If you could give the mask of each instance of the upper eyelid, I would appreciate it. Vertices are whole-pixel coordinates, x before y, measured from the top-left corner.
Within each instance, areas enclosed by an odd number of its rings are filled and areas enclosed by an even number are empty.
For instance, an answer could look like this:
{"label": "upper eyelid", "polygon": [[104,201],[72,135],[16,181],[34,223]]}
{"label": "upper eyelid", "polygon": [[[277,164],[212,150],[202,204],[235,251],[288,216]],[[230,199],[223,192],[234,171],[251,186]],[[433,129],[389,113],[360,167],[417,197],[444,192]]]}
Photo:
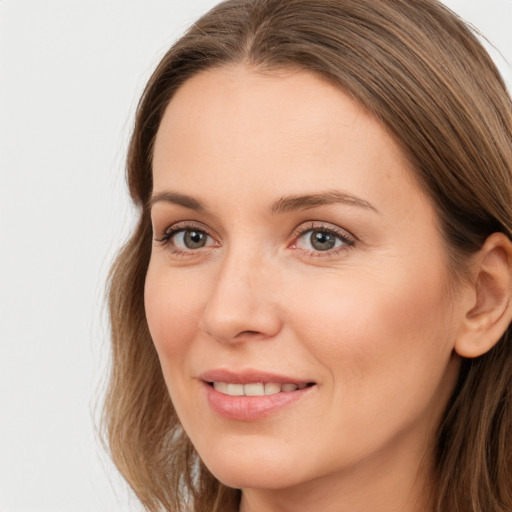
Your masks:
{"label": "upper eyelid", "polygon": [[[185,231],[189,229],[196,229],[199,231],[203,231],[209,235],[213,237],[211,229],[202,222],[195,221],[189,220],[191,221],[180,221],[169,224],[162,230],[160,232],[164,235],[174,231],[174,232]],[[153,228],[156,233],[157,229]]]}
{"label": "upper eyelid", "polygon": [[358,238],[348,230],[337,225],[329,222],[319,221],[307,221],[302,223],[295,228],[293,232],[292,237],[297,237],[306,233],[310,231],[319,230],[317,231],[325,230],[331,232],[338,235],[342,235],[355,241],[358,241]]}

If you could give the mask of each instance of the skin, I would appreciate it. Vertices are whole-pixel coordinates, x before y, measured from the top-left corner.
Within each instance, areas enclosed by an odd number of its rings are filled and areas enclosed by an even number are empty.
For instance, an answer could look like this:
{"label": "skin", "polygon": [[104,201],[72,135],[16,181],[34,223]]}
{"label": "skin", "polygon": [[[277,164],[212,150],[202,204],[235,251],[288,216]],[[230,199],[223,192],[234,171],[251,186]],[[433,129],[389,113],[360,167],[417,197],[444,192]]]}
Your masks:
{"label": "skin", "polygon": [[[307,71],[286,71],[263,74],[243,65],[202,72],[186,82],[170,102],[158,131],[154,153],[154,189],[151,213],[155,239],[146,281],[145,298],[147,319],[169,391],[181,422],[204,462],[221,482],[243,490],[241,511],[389,512],[430,510],[426,496],[430,485],[432,436],[453,389],[459,364],[453,348],[465,317],[459,288],[453,287],[433,205],[415,181],[414,170],[390,132],[340,90]],[[222,418],[209,407],[199,375],[214,368],[257,369],[315,382],[315,386],[299,400],[255,422]],[[288,196],[317,194],[333,190],[357,199],[317,205],[296,202],[295,207],[272,213],[271,205]],[[327,228],[349,237],[348,243],[336,238],[336,248],[322,251],[310,244],[311,229],[322,234]],[[204,247],[186,248],[182,231],[166,242],[159,241],[173,225],[177,230],[201,230],[206,234]],[[193,203],[177,204],[169,192],[190,196],[205,207],[199,211]]]}

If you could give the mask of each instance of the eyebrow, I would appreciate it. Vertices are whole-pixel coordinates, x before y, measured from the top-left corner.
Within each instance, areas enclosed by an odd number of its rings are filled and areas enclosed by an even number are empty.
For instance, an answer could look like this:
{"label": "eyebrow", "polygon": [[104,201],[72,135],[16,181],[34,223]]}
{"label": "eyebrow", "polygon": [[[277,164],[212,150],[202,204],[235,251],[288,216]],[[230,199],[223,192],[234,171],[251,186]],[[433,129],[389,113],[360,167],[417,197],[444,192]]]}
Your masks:
{"label": "eyebrow", "polygon": [[[327,191],[312,194],[302,195],[290,195],[284,196],[273,202],[269,208],[270,214],[277,214],[306,209],[318,206],[340,203],[358,207],[379,213],[378,209],[368,201],[352,195],[338,191]],[[164,202],[178,205],[192,210],[204,212],[208,209],[199,201],[191,196],[171,191],[166,191],[151,196],[148,202],[148,208],[151,209],[157,202]]]}
{"label": "eyebrow", "polygon": [[191,196],[169,191],[159,193],[151,196],[147,204],[148,209],[151,209],[156,203],[160,202],[164,202],[178,205],[190,209],[198,211],[204,211],[207,209],[200,202]]}
{"label": "eyebrow", "polygon": [[314,194],[302,195],[291,195],[285,196],[279,199],[272,204],[270,209],[271,213],[283,213],[291,211],[300,210],[311,208],[318,206],[340,203],[359,207],[379,213],[378,209],[368,201],[352,195],[333,190]]}

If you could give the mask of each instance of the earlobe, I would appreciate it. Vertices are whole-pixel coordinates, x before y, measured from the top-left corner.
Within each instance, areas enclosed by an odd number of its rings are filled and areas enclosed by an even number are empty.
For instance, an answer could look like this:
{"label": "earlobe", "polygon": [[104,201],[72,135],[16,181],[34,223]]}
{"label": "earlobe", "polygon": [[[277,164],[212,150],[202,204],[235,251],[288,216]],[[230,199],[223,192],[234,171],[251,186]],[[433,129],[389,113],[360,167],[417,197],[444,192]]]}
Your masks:
{"label": "earlobe", "polygon": [[477,256],[472,271],[472,300],[463,320],[463,325],[455,343],[455,350],[461,357],[472,358],[482,355],[491,349],[500,339],[512,320],[512,243],[507,236],[501,233],[495,233],[489,236]]}

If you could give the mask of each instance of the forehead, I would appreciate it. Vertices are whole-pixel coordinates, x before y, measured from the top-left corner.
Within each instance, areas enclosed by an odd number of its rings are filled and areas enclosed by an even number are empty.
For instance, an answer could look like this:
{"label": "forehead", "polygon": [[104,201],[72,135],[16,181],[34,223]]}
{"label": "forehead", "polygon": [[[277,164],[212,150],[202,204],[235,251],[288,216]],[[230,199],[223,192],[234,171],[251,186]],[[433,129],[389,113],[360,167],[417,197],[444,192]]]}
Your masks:
{"label": "forehead", "polygon": [[390,184],[398,180],[410,186],[416,185],[412,168],[400,146],[386,128],[340,89],[313,73],[295,70],[285,70],[262,74],[249,67],[240,65],[201,72],[186,82],[177,92],[167,107],[156,137],[153,164],[155,190],[177,184],[181,187],[190,188],[199,185],[216,189],[227,181],[238,184],[240,192],[247,188],[257,191],[265,181],[272,180],[273,187],[287,188],[286,193],[299,193],[318,182],[318,186],[330,188],[341,186],[370,193],[381,188],[383,179]]}

